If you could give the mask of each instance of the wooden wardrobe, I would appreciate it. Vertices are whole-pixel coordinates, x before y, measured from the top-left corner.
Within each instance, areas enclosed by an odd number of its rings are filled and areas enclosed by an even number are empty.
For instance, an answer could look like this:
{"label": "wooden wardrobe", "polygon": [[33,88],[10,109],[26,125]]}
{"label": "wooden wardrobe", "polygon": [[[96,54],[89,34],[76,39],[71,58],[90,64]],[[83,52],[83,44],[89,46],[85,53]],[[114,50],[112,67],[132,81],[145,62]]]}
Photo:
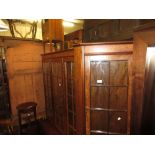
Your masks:
{"label": "wooden wardrobe", "polygon": [[69,50],[58,52],[50,53],[42,55],[44,78],[47,117],[57,128],[62,134],[130,134],[131,99],[131,95],[132,73],[131,69],[133,46],[132,42],[126,41],[122,42],[96,43],[87,44],[87,43],[80,44]]}

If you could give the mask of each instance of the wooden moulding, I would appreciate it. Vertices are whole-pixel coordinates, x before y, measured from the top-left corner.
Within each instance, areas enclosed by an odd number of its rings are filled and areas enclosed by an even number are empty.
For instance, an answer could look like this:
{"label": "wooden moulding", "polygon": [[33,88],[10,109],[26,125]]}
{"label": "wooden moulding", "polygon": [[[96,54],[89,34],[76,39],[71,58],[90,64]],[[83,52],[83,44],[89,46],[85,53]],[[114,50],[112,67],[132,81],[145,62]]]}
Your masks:
{"label": "wooden moulding", "polygon": [[146,55],[147,51],[147,47],[152,46],[150,45],[155,45],[155,25],[153,29],[151,26],[151,29],[142,29],[139,31],[135,32],[134,37],[134,41],[133,60],[133,88],[132,107],[132,116],[131,133],[134,134],[141,134],[142,117],[143,107],[144,86],[145,74]]}
{"label": "wooden moulding", "polygon": [[77,127],[77,133],[80,134],[85,134],[85,117],[84,113],[85,109],[84,104],[84,52],[81,47],[76,47],[74,50],[74,55],[75,71],[75,96],[76,102],[79,104],[76,104],[77,114],[78,118],[76,123]]}

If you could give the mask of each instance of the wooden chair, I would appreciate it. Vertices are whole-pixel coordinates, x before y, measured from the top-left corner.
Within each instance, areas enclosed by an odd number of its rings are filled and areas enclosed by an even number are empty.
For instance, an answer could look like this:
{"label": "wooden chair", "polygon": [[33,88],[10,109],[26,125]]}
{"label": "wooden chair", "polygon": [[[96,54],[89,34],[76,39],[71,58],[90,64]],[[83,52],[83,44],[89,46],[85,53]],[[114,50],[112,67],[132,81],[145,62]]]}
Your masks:
{"label": "wooden chair", "polygon": [[[26,103],[22,103],[20,104],[16,107],[18,115],[19,127],[19,134],[23,134],[22,128],[23,130],[23,123],[21,122],[26,121],[25,125],[26,124],[30,125],[32,118],[34,121],[34,123],[37,123],[36,110],[37,103],[33,102],[24,102]],[[24,116],[24,117],[21,116],[25,115]]]}

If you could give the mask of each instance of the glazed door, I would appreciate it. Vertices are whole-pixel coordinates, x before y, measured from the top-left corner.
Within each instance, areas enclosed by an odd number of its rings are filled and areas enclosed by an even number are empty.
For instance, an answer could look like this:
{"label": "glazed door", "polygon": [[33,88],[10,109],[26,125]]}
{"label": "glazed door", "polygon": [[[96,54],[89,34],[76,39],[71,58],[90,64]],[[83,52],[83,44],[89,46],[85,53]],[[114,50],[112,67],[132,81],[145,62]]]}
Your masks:
{"label": "glazed door", "polygon": [[130,93],[129,89],[130,89],[129,83],[130,67],[130,63],[129,58],[131,58],[127,55],[125,56],[89,56],[85,58],[85,92],[86,98],[85,96],[86,114],[86,133],[89,134],[128,134],[130,129],[130,96],[129,98]]}
{"label": "glazed door", "polygon": [[64,71],[63,70],[63,66],[62,59],[52,59],[52,63],[51,61],[52,67],[52,88],[54,109],[55,125],[59,131],[63,134],[66,134],[66,113],[65,98],[64,100],[65,94],[65,90],[64,83],[65,85],[63,78]]}
{"label": "glazed door", "polygon": [[52,95],[52,90],[51,71],[52,71],[51,68],[51,61],[49,60],[45,60],[45,62],[43,62],[43,66],[44,80],[45,97],[45,103],[46,115],[47,119],[51,121],[52,123],[53,121],[54,115],[53,110]]}
{"label": "glazed door", "polygon": [[76,134],[76,110],[75,95],[74,90],[75,92],[74,83],[74,61],[72,57],[64,59],[65,71],[65,76],[66,92],[66,101],[67,117],[67,133],[71,135],[74,134]]}

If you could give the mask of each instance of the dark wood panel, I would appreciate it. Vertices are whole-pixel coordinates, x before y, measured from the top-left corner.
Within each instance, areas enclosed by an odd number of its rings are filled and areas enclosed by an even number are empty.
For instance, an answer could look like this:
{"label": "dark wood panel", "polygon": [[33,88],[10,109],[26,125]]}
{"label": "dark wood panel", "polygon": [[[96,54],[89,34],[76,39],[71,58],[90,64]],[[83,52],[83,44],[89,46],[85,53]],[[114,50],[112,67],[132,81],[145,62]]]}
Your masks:
{"label": "dark wood panel", "polygon": [[128,65],[127,61],[111,61],[110,64],[110,85],[127,85],[128,75]]}
{"label": "dark wood panel", "polygon": [[128,88],[126,87],[111,87],[110,90],[110,99],[109,108],[112,109],[127,110],[128,102]]}
{"label": "dark wood panel", "polygon": [[91,109],[90,115],[90,119],[91,123],[90,121],[91,126],[91,130],[95,130],[108,131],[108,112],[107,111],[103,111],[99,110],[93,111]]}
{"label": "dark wood panel", "polygon": [[108,103],[109,91],[108,87],[91,87],[91,108],[108,108]]}
{"label": "dark wood panel", "polygon": [[139,24],[140,21],[136,19],[124,19],[120,20],[120,24],[119,22],[120,26],[119,24],[120,32],[122,32],[126,33],[130,31],[132,32],[135,27],[140,25]]}
{"label": "dark wood panel", "polygon": [[[102,61],[91,61],[90,65],[90,69],[91,75],[90,74],[91,78],[91,84],[98,84],[107,85],[109,81],[109,63],[105,61],[106,62]],[[100,82],[96,80],[101,80]]]}
{"label": "dark wood panel", "polygon": [[85,19],[84,22],[84,42],[96,42],[111,41],[130,40],[134,39],[133,38],[134,32],[135,29],[140,27],[143,26],[149,27],[150,24],[155,21],[155,20],[151,20],[133,19],[97,19],[99,20],[93,19]]}
{"label": "dark wood panel", "polygon": [[60,132],[61,130],[61,133],[65,134],[66,132],[66,115],[65,110],[64,93],[64,85],[62,73],[62,65],[61,58],[60,60],[56,60],[52,61],[52,80],[53,88],[52,86],[53,98],[54,109],[55,121],[55,125]]}
{"label": "dark wood panel", "polygon": [[61,77],[62,75],[62,66],[60,65],[63,65],[59,62],[52,62],[52,74],[53,76],[57,76]]}
{"label": "dark wood panel", "polygon": [[127,134],[127,113],[125,112],[111,112],[113,111],[109,112],[109,133],[113,133],[116,134],[114,133],[118,134],[116,133],[121,134]]}

